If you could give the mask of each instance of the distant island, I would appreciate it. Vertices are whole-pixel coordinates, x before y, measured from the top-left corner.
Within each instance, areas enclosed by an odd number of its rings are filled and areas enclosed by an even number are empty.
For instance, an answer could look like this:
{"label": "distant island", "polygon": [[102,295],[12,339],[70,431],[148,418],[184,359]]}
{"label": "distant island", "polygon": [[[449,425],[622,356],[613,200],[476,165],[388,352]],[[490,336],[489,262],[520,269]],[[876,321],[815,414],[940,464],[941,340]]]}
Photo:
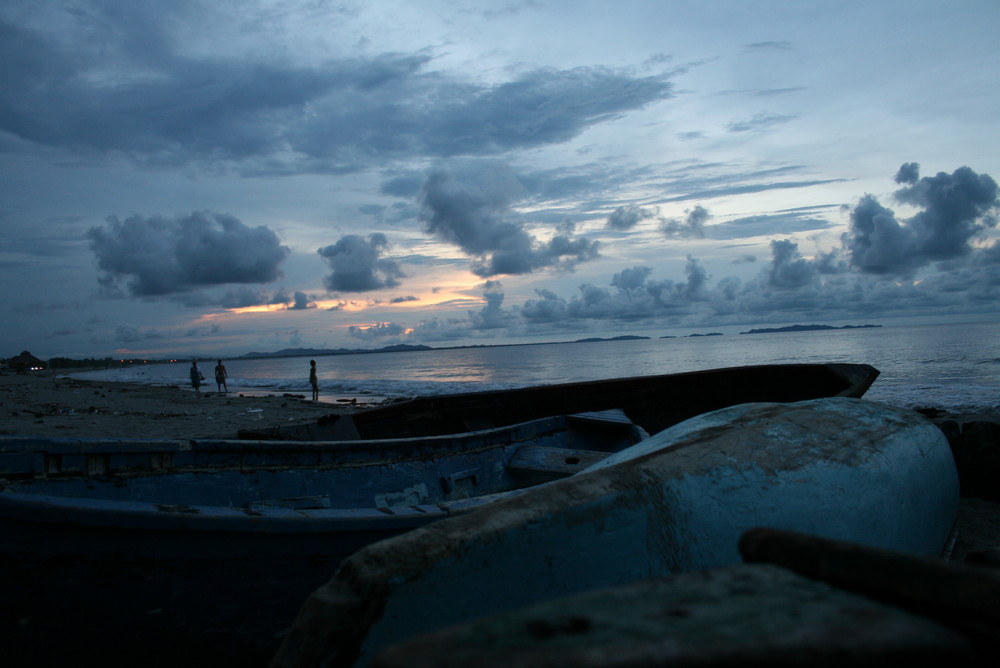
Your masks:
{"label": "distant island", "polygon": [[[330,349],[312,348],[287,348],[270,352],[253,351],[236,357],[225,356],[226,359],[250,359],[325,356],[437,350],[519,346],[524,345],[555,345],[569,343],[582,343],[650,340],[648,336],[621,335],[608,338],[592,337],[569,341],[561,341],[526,343],[481,344],[443,347],[439,348],[426,345],[397,344],[375,349],[347,348]],[[136,364],[167,363],[175,362],[179,359],[215,359],[219,355],[187,354],[161,359],[135,358],[126,359],[116,358],[76,360],[65,358],[54,358],[47,363],[38,359],[40,364],[53,368],[75,368],[125,366]],[[814,325],[794,325],[785,327],[752,329],[739,334],[750,334],[874,328],[878,328],[882,325],[847,325],[839,327],[812,324]],[[724,336],[718,332],[687,334],[691,338]],[[0,359],[0,366],[5,364],[13,368],[15,359],[6,360]],[[675,335],[663,335],[660,339],[679,338]],[[22,356],[31,355],[25,351]]]}
{"label": "distant island", "polygon": [[622,335],[610,338],[602,338],[596,337],[580,339],[573,342],[577,343],[603,342],[612,341],[648,340],[651,337],[631,335]]}
{"label": "distant island", "polygon": [[837,327],[826,325],[814,325],[794,325],[776,328],[767,328],[753,329],[739,334],[781,333],[788,332],[795,332],[851,329],[878,328],[882,326],[869,324],[861,325],[848,325]]}

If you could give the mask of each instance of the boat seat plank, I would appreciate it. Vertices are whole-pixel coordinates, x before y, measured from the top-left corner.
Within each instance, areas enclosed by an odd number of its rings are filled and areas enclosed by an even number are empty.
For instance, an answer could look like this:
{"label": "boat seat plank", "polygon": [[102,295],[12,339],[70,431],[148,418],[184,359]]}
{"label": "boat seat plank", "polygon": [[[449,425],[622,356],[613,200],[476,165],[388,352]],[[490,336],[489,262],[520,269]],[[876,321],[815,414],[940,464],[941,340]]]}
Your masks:
{"label": "boat seat plank", "polygon": [[608,453],[604,452],[540,446],[525,445],[521,447],[514,453],[506,467],[508,472],[513,473],[539,474],[537,473],[553,474],[557,477],[568,477],[607,457]]}

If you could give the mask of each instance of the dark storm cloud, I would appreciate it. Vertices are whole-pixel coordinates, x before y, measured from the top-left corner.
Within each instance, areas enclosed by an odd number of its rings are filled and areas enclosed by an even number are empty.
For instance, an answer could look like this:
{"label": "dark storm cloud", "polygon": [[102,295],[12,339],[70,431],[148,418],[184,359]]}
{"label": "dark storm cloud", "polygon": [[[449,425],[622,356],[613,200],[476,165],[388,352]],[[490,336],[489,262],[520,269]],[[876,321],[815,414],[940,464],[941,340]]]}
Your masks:
{"label": "dark storm cloud", "polygon": [[539,241],[513,219],[512,204],[524,195],[523,186],[514,174],[503,165],[492,163],[461,171],[461,181],[451,173],[437,169],[428,176],[421,194],[421,203],[426,232],[443,241],[454,244],[474,258],[469,269],[478,276],[489,277],[501,274],[526,274],[544,268],[571,270],[579,263],[599,256],[598,243],[585,238],[558,233],[546,242]]}
{"label": "dark storm cloud", "polygon": [[115,217],[110,217],[106,226],[94,227],[86,232],[90,247],[96,257],[101,275],[98,281],[108,290],[115,293],[123,283],[133,296],[158,296],[184,292],[197,288],[234,283],[245,284],[270,282],[281,276],[278,267],[288,254],[290,249],[281,245],[276,234],[265,226],[250,228],[233,216],[206,212],[196,212],[187,216],[174,218],[133,216],[122,221]]}
{"label": "dark storm cloud", "polygon": [[851,212],[849,232],[843,236],[843,244],[849,256],[851,266],[866,273],[911,277],[915,270],[932,262],[952,260],[969,255],[973,250],[972,242],[981,237],[985,230],[996,225],[996,212],[999,204],[997,184],[989,175],[976,173],[968,167],[962,167],[949,174],[942,172],[933,177],[919,178],[917,163],[906,163],[899,169],[896,182],[910,184],[894,193],[896,200],[924,209],[908,220],[899,221],[893,211],[881,205],[873,195],[865,195]]}
{"label": "dark storm cloud", "polygon": [[171,9],[172,21],[153,21],[159,12],[91,3],[85,10],[61,16],[80,39],[62,40],[56,34],[9,23],[0,26],[0,129],[35,143],[108,153],[122,153],[144,162],[167,164],[230,161],[249,173],[341,172],[384,161],[414,156],[450,156],[497,153],[567,141],[591,126],[672,95],[670,83],[661,77],[637,77],[625,72],[588,67],[565,70],[546,69],[527,72],[499,84],[479,84],[431,71],[432,58],[425,54],[387,54],[331,61],[315,67],[245,55],[229,58],[183,55],[169,33],[171,26],[184,25],[192,9]]}
{"label": "dark storm cloud", "polygon": [[380,257],[389,247],[386,236],[380,233],[373,233],[366,239],[358,235],[346,235],[336,242],[317,251],[331,266],[334,271],[323,279],[327,289],[333,292],[361,292],[394,287],[400,284],[398,279],[405,276],[395,261]]}

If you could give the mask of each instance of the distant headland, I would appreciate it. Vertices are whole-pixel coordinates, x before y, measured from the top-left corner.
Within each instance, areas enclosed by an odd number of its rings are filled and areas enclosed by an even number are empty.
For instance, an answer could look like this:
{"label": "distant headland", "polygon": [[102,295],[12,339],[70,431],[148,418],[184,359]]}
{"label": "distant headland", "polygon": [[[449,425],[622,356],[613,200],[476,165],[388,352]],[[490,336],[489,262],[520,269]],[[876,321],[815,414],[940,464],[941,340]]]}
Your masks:
{"label": "distant headland", "polygon": [[821,331],[827,330],[848,329],[880,328],[882,326],[869,324],[861,325],[845,325],[840,327],[836,327],[827,325],[814,325],[794,325],[776,328],[765,328],[753,329],[743,332],[738,333],[741,334],[779,333],[790,332]]}

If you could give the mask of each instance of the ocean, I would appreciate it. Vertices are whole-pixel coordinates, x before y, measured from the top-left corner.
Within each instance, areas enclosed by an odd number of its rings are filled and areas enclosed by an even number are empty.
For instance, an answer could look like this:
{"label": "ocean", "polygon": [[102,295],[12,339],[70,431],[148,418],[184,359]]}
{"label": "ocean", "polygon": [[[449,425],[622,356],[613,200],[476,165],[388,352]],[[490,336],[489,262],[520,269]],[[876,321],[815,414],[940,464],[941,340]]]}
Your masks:
{"label": "ocean", "polygon": [[[633,340],[496,346],[315,357],[320,378],[321,400],[333,403],[354,398],[362,403],[377,403],[385,399],[699,370],[733,366],[779,363],[851,362],[872,364],[882,372],[865,397],[907,408],[934,407],[956,412],[1000,409],[1000,322],[900,326],[777,333],[739,334],[737,329],[723,335]],[[288,393],[308,395],[309,357],[224,360],[229,373],[229,392],[251,394]],[[189,387],[187,362],[142,365],[72,374],[79,378]],[[214,390],[213,358],[198,361],[207,380],[204,389]]]}

